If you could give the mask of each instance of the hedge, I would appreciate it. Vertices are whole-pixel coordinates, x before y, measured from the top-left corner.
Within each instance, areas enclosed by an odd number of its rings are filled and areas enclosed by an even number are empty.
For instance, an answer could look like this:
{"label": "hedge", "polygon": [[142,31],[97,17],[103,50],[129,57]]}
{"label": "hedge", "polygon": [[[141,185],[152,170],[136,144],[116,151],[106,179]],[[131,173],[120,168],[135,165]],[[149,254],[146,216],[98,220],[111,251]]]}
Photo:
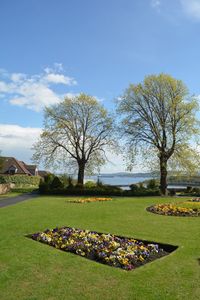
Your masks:
{"label": "hedge", "polygon": [[77,185],[73,185],[69,180],[67,185],[62,182],[61,179],[63,177],[59,177],[52,174],[48,174],[50,175],[45,176],[43,180],[40,180],[39,189],[40,194],[53,195],[61,195],[72,196],[70,195],[79,196],[122,196],[160,196],[160,191],[156,188],[146,188],[142,186],[132,185],[130,186],[131,190],[123,190],[119,187],[91,182],[87,182],[84,186]]}
{"label": "hedge", "polygon": [[16,187],[19,186],[38,186],[40,181],[40,177],[39,176],[35,176],[19,175],[0,175],[0,183],[14,183]]}
{"label": "hedge", "polygon": [[129,190],[123,190],[116,187],[111,187],[113,186],[107,187],[103,187],[85,188],[87,187],[81,188],[77,187],[59,188],[52,189],[50,188],[45,184],[40,184],[39,190],[41,194],[54,195],[65,195],[72,196],[70,195],[79,196],[123,196],[127,197],[132,196],[157,196],[161,195],[159,190],[154,190],[146,189],[141,191],[141,190],[137,191],[137,192]]}

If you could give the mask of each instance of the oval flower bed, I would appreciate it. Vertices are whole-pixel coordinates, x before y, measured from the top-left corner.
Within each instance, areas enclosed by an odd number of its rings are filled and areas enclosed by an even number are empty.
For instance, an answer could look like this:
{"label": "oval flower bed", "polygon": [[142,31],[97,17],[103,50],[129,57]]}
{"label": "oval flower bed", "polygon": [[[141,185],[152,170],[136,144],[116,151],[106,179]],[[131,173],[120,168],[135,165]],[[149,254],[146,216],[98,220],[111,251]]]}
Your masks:
{"label": "oval flower bed", "polygon": [[87,198],[75,199],[67,201],[67,202],[72,203],[88,203],[101,201],[100,202],[110,201],[113,199],[111,198],[107,198],[103,197],[105,198],[93,197],[91,198]]}
{"label": "oval flower bed", "polygon": [[149,207],[146,209],[150,212],[159,214],[163,215],[172,216],[188,216],[195,217],[200,216],[200,208],[196,207],[187,207],[187,205],[186,204],[184,208],[184,202],[181,207],[181,203],[177,203],[179,204],[160,204]]}
{"label": "oval flower bed", "polygon": [[105,264],[115,267],[118,267],[127,270],[131,270],[148,262],[168,254],[178,247],[167,245],[165,250],[158,244],[138,240],[131,238],[121,237],[109,234],[98,233],[94,231],[84,230],[67,227],[63,227],[50,230],[48,229],[43,232],[39,232],[28,236],[34,240],[41,242],[62,250],[71,252],[76,254],[96,261]]}

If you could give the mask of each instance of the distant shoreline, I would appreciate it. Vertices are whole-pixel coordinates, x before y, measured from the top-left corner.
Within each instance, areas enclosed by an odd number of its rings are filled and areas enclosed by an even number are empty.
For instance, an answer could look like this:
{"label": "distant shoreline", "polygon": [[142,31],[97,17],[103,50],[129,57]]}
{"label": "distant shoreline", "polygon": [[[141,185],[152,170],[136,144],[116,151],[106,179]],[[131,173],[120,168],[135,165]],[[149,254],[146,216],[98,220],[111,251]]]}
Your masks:
{"label": "distant shoreline", "polygon": [[145,178],[143,177],[155,178],[159,176],[154,173],[129,173],[123,172],[119,172],[117,173],[104,173],[96,174],[93,176],[102,177],[134,177],[132,178],[138,177]]}

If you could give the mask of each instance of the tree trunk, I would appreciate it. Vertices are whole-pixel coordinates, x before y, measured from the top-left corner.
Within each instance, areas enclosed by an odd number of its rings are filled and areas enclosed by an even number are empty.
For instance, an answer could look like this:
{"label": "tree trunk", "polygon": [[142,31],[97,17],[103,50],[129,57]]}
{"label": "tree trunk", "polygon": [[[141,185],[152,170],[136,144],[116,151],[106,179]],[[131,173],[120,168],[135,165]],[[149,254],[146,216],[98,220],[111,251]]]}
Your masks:
{"label": "tree trunk", "polygon": [[81,163],[83,162],[79,163],[78,168],[79,166],[78,173],[78,185],[82,185],[83,187],[84,181],[84,175],[85,167],[85,163]]}
{"label": "tree trunk", "polygon": [[162,195],[167,195],[167,158],[162,156],[161,154],[160,161],[160,190]]}

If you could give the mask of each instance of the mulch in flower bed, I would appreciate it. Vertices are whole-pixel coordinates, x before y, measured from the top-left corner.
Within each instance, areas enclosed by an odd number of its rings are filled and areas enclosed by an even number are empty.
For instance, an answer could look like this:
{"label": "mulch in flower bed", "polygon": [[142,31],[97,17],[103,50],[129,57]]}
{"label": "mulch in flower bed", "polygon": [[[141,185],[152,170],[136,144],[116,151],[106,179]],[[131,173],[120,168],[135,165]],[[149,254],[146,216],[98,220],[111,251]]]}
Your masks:
{"label": "mulch in flower bed", "polygon": [[62,227],[51,230],[48,229],[43,232],[40,232],[28,235],[29,238],[49,245],[61,250],[73,253],[110,266],[121,268],[125,270],[132,270],[149,262],[164,256],[177,249],[177,246],[163,244],[131,238],[96,232],[97,231],[82,230],[69,227]]}
{"label": "mulch in flower bed", "polygon": [[[153,213],[168,216],[172,216],[189,217],[199,217],[200,215],[200,209],[198,208],[193,208],[181,207],[181,203],[177,204],[170,204],[166,203],[168,204],[159,204],[151,206],[146,208],[147,211]],[[193,202],[195,202],[194,200]]]}

